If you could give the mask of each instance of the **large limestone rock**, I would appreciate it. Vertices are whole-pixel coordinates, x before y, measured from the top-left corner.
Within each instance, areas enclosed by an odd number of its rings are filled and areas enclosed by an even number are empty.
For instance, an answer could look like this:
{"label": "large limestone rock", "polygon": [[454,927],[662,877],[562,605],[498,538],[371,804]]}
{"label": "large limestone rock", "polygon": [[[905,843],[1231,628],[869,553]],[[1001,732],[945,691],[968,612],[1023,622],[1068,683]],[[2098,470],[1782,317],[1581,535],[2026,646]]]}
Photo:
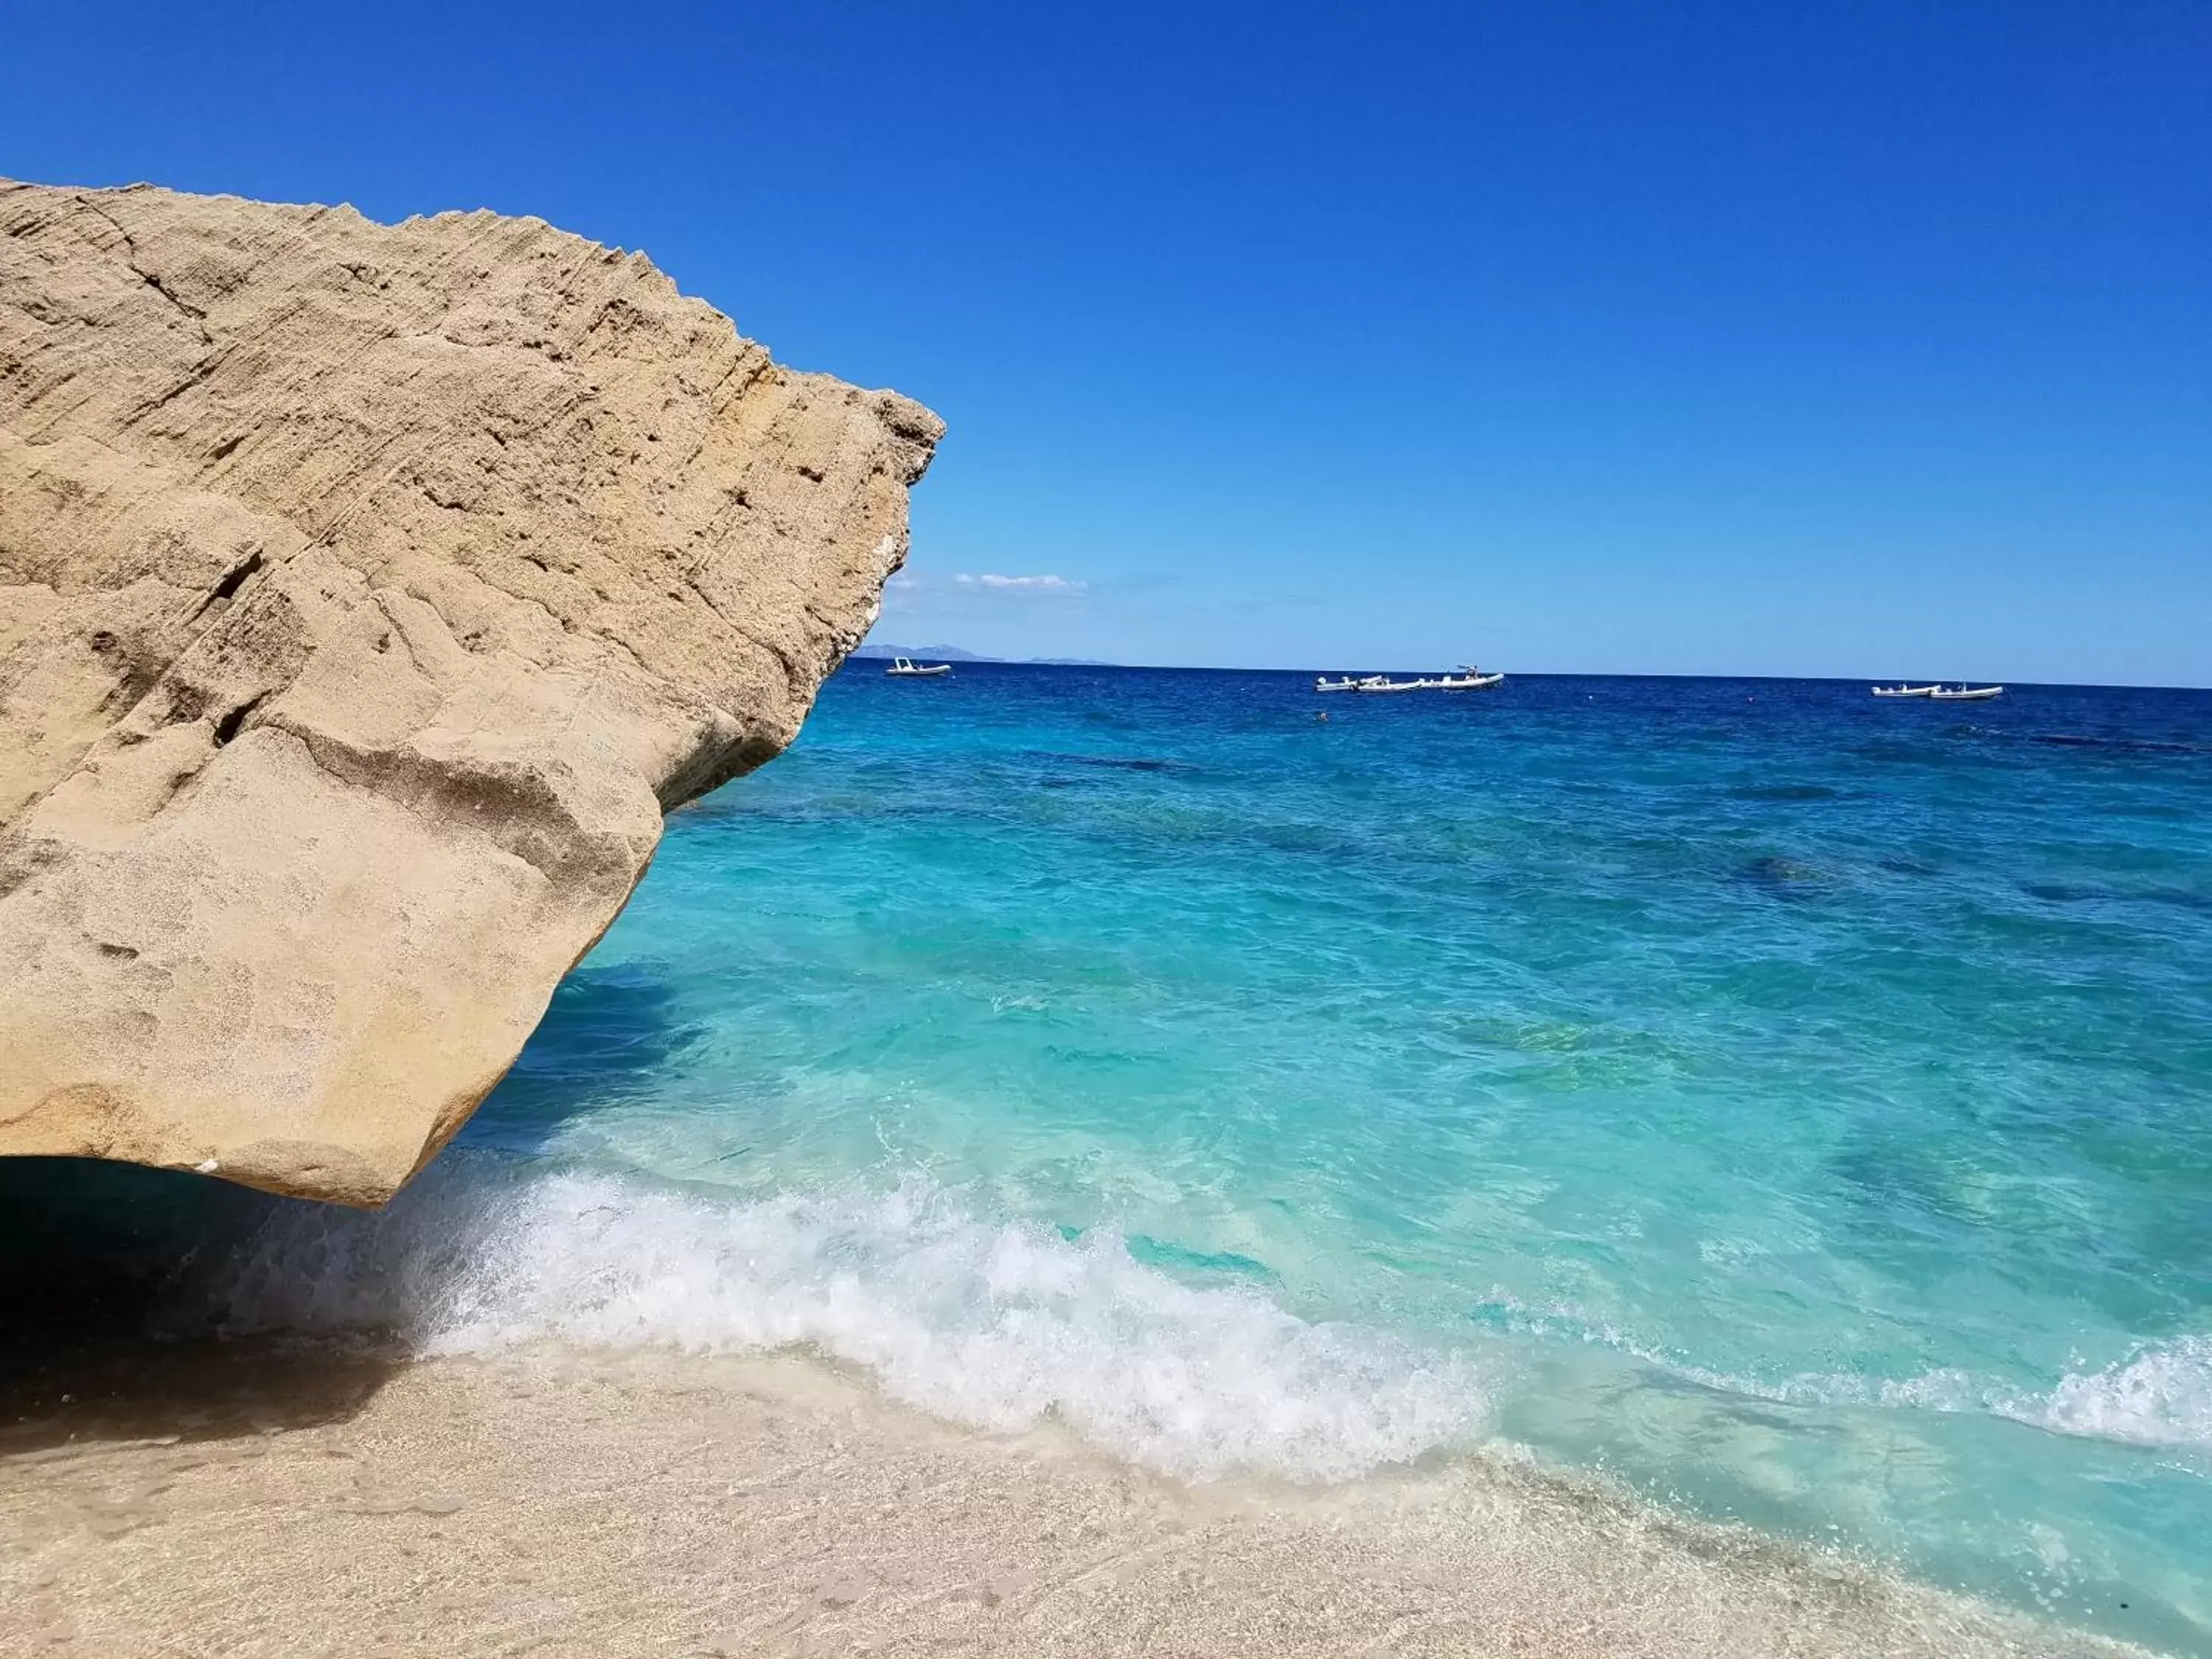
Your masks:
{"label": "large limestone rock", "polygon": [[534,222],[473,212],[379,227],[353,211],[133,190],[77,191],[0,182],[0,1154],[74,1153],[198,1170],[276,1191],[368,1204],[386,1199],[449,1137],[510,1065],[559,979],[614,918],[647,865],[665,811],[770,757],[793,738],[823,678],[863,635],[907,547],[907,490],[926,468],[942,423],[907,398],[788,371],[649,264]]}

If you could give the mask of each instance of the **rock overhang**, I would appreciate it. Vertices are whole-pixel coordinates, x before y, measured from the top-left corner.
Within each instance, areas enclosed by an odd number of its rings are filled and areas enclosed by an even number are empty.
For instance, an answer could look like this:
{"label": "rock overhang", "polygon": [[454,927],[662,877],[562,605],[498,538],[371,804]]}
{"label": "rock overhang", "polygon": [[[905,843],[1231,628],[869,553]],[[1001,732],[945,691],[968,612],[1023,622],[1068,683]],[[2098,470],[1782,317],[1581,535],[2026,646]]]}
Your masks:
{"label": "rock overhang", "polygon": [[0,183],[0,1153],[78,1154],[202,1170],[276,1192],[370,1205],[387,1197],[443,1145],[513,1061],[560,979],[617,914],[652,858],[664,812],[769,758],[792,739],[820,684],[866,633],[908,545],[907,491],[927,467],[943,423],[908,398],[791,371],[647,262],[531,221],[472,212],[379,226],[349,210]]}

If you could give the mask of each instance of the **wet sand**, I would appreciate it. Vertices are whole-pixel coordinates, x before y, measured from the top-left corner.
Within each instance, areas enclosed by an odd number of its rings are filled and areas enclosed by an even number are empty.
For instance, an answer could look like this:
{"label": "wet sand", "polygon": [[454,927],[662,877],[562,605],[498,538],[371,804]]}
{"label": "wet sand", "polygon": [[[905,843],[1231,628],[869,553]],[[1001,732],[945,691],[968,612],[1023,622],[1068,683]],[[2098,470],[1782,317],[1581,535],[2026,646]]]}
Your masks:
{"label": "wet sand", "polygon": [[1479,1458],[1331,1489],[1184,1485],[1107,1460],[1051,1431],[997,1438],[951,1427],[884,1401],[860,1382],[806,1359],[605,1358],[544,1352],[504,1360],[407,1362],[253,1345],[94,1347],[7,1380],[0,1416],[0,1650],[10,1655],[125,1656],[958,1654],[1715,1656],[2136,1654],[1730,1529],[1679,1523],[1596,1485],[1564,1480],[1507,1458]]}

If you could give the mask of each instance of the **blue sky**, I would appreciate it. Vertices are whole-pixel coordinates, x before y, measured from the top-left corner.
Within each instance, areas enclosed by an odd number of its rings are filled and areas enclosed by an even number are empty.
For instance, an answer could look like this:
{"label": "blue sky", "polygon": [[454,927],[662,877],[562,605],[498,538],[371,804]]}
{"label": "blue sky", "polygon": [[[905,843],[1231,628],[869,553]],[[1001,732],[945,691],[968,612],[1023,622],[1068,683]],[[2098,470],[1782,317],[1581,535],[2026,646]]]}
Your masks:
{"label": "blue sky", "polygon": [[914,562],[877,635],[1011,654],[1324,668],[1488,662],[1518,670],[1970,676],[2212,685],[2212,8],[2197,0],[1914,4],[964,5],[137,6],[10,7],[0,173],[51,182],[130,182],[353,204],[375,217],[479,205],[530,214],[652,257],[790,362],[908,392],[945,415],[952,432],[915,501]]}

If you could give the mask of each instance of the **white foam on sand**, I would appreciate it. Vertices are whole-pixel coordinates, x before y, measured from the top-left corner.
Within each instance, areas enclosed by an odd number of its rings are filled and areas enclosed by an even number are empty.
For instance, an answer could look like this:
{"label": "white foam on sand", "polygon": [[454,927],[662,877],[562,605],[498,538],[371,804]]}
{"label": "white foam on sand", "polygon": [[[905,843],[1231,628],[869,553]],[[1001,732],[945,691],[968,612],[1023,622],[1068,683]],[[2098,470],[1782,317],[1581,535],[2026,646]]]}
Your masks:
{"label": "white foam on sand", "polygon": [[751,1203],[593,1174],[554,1173],[511,1179],[450,1159],[381,1212],[358,1215],[318,1206],[280,1213],[223,1265],[211,1286],[223,1320],[234,1330],[390,1331],[424,1355],[486,1354],[548,1340],[595,1348],[666,1346],[702,1353],[805,1347],[867,1368],[892,1395],[952,1420],[997,1431],[1021,1430],[1052,1415],[1103,1448],[1170,1473],[1203,1480],[1240,1470],[1322,1480],[1345,1479],[1474,1437],[1487,1409],[1473,1364],[1363,1328],[1308,1322],[1250,1287],[1192,1287],[1134,1260],[1118,1236],[1096,1231],[1073,1241],[1048,1229],[987,1223],[919,1177],[892,1190],[802,1191]]}

